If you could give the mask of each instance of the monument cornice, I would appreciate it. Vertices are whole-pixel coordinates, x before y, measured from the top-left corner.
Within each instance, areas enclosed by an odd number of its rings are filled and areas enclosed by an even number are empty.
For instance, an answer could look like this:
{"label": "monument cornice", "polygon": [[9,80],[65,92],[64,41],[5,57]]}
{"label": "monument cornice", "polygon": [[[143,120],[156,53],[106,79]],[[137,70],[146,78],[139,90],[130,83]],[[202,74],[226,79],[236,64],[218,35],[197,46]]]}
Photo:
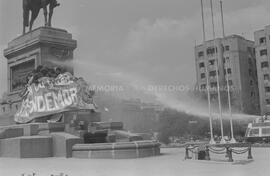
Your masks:
{"label": "monument cornice", "polygon": [[69,33],[65,30],[56,28],[46,27],[41,27],[34,30],[16,38],[10,42],[9,41],[8,48],[4,50],[4,56],[9,59],[10,55],[15,55],[21,51],[30,48],[37,46],[47,45],[64,46],[69,49],[74,50],[77,46],[77,41],[72,39],[72,34]]}

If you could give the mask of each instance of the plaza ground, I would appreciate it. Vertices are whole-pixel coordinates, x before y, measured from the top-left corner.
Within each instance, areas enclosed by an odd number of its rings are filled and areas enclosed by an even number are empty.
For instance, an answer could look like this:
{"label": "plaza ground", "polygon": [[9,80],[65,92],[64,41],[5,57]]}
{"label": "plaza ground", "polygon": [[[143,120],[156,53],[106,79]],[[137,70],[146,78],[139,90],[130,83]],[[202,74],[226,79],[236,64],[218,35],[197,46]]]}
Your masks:
{"label": "plaza ground", "polygon": [[184,160],[185,152],[184,148],[161,148],[162,156],[137,159],[124,159],[120,160],[100,159],[76,159],[72,158],[68,159],[64,158],[27,159],[4,158],[0,158],[0,176],[22,176],[23,172],[26,176],[34,172],[38,176],[51,176],[51,174],[58,175],[62,173],[69,176],[135,176],[216,176],[262,176],[269,175],[270,148],[253,148],[252,153],[255,161],[246,161],[247,154],[239,156],[233,155],[235,163],[221,162],[227,159],[223,156],[210,155],[214,161],[204,161],[190,160],[186,161]]}

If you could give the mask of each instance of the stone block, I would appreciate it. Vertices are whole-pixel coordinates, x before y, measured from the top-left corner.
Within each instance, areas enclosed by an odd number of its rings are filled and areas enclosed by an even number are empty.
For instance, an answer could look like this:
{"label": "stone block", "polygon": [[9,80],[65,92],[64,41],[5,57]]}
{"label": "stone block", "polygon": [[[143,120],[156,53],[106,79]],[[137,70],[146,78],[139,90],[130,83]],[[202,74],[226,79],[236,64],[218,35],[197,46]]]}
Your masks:
{"label": "stone block", "polygon": [[0,142],[0,156],[3,157],[27,158],[35,158],[52,157],[52,137],[46,136],[24,136],[20,137],[7,139],[1,139]]}
{"label": "stone block", "polygon": [[24,135],[24,131],[23,128],[9,128],[5,129],[1,129],[0,132],[0,139],[5,139],[10,138],[19,137]]}
{"label": "stone block", "polygon": [[37,135],[38,133],[38,128],[39,128],[38,124],[33,124],[29,123],[31,124],[25,124],[20,126],[23,128],[23,132],[24,136],[30,136]]}
{"label": "stone block", "polygon": [[34,123],[28,123],[30,124],[25,124],[15,125],[5,126],[0,128],[0,139],[3,138],[9,138],[23,136],[30,136],[37,135],[38,133],[39,125]]}
{"label": "stone block", "polygon": [[116,142],[116,136],[114,135],[110,135],[112,134],[108,135],[106,139],[108,141],[106,142],[112,143]]}
{"label": "stone block", "polygon": [[107,140],[106,140],[108,132],[106,131],[108,130],[100,130],[98,131],[93,132],[95,133],[91,133],[89,132],[84,134],[83,139],[84,139],[84,143],[106,143]]}
{"label": "stone block", "polygon": [[65,130],[65,124],[63,123],[56,122],[54,123],[39,123],[39,128],[38,130],[40,135],[48,135],[49,133],[56,132],[64,132]]}
{"label": "stone block", "polygon": [[19,138],[10,138],[8,139],[1,139],[0,142],[0,157],[13,157],[20,158],[21,154],[20,149],[20,140],[17,139]]}
{"label": "stone block", "polygon": [[53,145],[52,143],[53,149],[53,156],[56,157],[65,157],[67,158],[72,157],[72,149],[73,145],[81,143],[83,143],[83,139],[82,139],[78,137],[67,133],[62,132],[58,132],[56,133],[51,133],[51,134],[53,141]]}
{"label": "stone block", "polygon": [[115,130],[122,130],[123,128],[123,123],[121,122],[95,122],[94,121],[93,126],[97,128],[95,129],[102,130],[106,129]]}

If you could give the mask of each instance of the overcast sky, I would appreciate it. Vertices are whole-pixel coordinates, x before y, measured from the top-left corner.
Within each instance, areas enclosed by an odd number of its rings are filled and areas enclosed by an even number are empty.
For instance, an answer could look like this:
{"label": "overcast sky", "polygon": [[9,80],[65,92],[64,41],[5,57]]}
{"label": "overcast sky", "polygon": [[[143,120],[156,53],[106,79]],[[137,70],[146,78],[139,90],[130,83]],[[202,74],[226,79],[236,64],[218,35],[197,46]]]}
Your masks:
{"label": "overcast sky", "polygon": [[[185,84],[190,86],[194,85],[196,80],[195,76],[194,47],[195,43],[201,43],[202,39],[200,8],[200,0],[75,0],[58,0],[62,5],[55,10],[53,18],[53,26],[59,28],[67,29],[78,42],[78,47],[75,51],[75,59],[77,63],[75,66],[76,75],[82,76],[93,83],[114,80],[134,84],[171,84],[176,85]],[[225,31],[227,35],[232,34],[239,34],[249,39],[253,39],[253,32],[262,28],[270,23],[270,0],[224,0]],[[0,93],[4,92],[6,88],[6,62],[3,56],[2,51],[6,46],[8,42],[21,34],[22,30],[22,0],[0,0],[0,18],[1,22],[0,31],[0,65],[0,78],[1,82],[0,87]],[[211,39],[211,28],[209,8],[209,0],[204,0],[206,16],[207,39]],[[218,35],[221,35],[220,24],[219,1],[213,0],[215,9],[215,19]],[[38,20],[34,25],[35,28],[43,24],[43,14],[40,13]]]}

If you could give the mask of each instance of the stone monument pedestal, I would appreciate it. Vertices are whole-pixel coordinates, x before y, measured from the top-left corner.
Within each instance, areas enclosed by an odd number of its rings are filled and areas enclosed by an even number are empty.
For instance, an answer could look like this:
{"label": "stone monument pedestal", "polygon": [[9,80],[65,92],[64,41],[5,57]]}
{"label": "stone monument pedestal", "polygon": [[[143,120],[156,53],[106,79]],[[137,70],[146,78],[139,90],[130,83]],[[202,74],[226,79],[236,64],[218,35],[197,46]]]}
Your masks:
{"label": "stone monument pedestal", "polygon": [[72,34],[68,33],[66,30],[48,27],[41,27],[34,30],[16,38],[8,43],[8,48],[4,50],[4,55],[8,61],[8,90],[8,98],[10,103],[10,107],[11,111],[16,112],[20,105],[20,97],[18,96],[19,92],[23,89],[26,83],[26,76],[33,70],[40,65],[51,67],[59,66],[63,68],[67,71],[73,73],[73,67],[71,63],[73,59],[73,52],[77,45],[77,41],[72,39]]}

